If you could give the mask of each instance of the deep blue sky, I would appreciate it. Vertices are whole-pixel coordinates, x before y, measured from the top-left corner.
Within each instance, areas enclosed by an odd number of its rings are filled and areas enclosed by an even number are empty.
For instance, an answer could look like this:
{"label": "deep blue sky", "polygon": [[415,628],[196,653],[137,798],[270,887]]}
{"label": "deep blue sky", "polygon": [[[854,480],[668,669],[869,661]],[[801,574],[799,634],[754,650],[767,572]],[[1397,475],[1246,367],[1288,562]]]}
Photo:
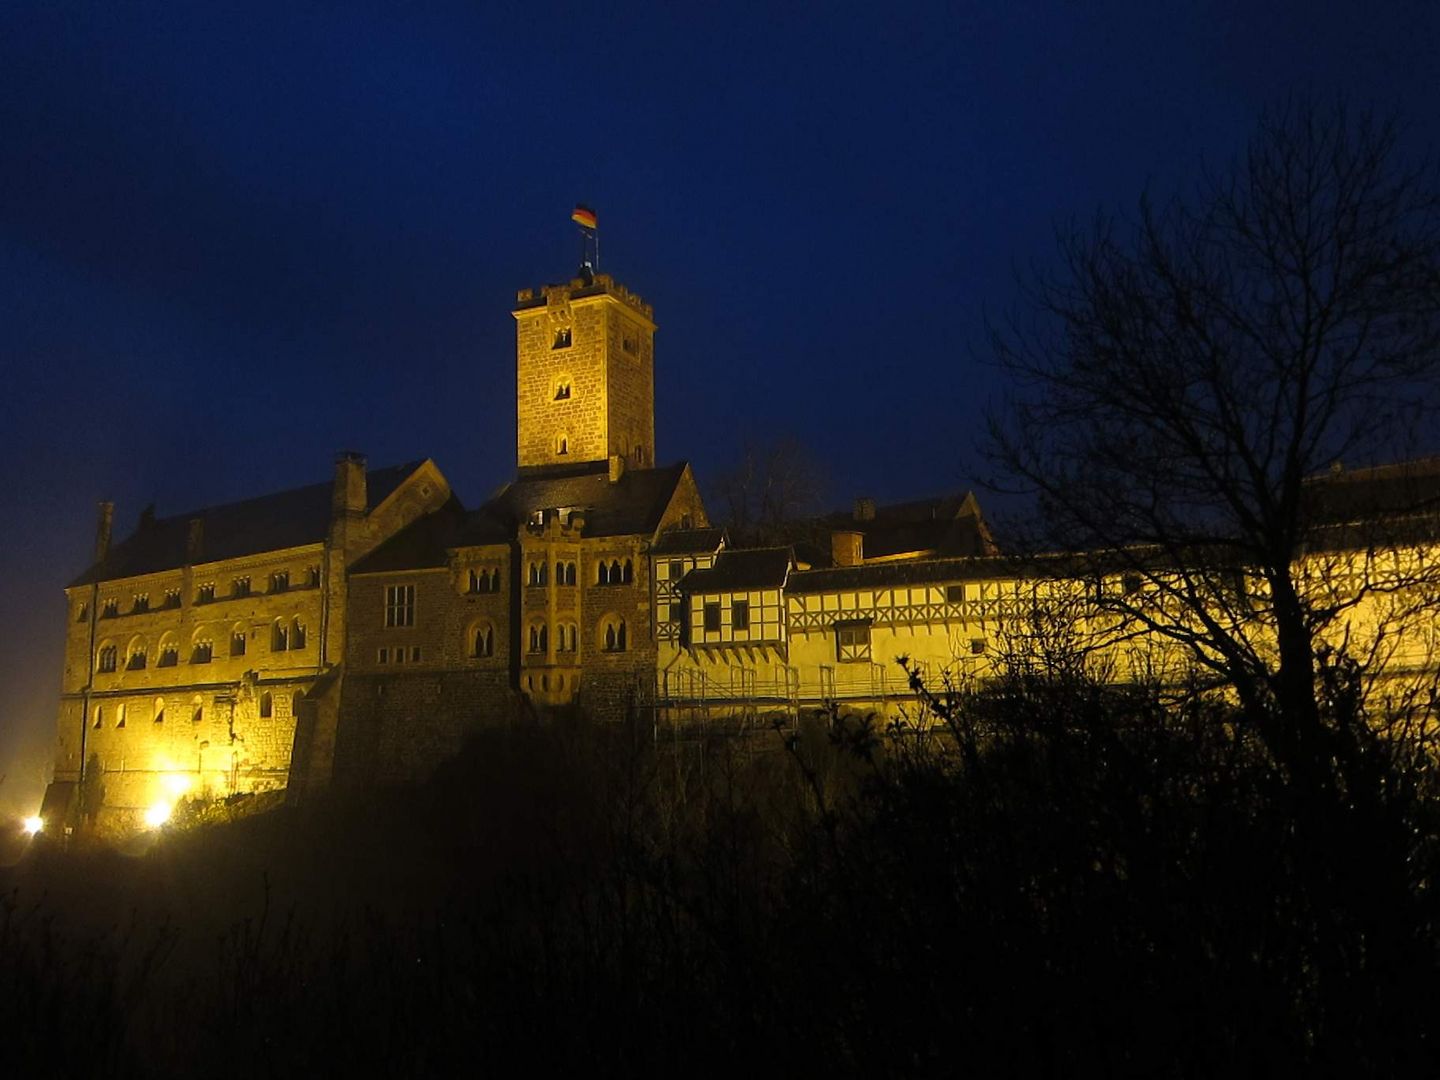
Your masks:
{"label": "deep blue sky", "polygon": [[570,276],[576,256],[568,209],[582,199],[600,212],[603,267],[655,304],[659,458],[692,460],[703,485],[751,439],[793,433],[829,465],[838,503],[862,492],[892,499],[968,486],[965,455],[993,378],[972,356],[982,311],[1006,308],[1015,296],[1013,267],[1049,256],[1055,223],[1187,186],[1203,162],[1222,164],[1238,150],[1263,106],[1303,93],[1399,112],[1413,148],[1435,147],[1440,17],[1433,3],[1011,3],[764,5],[487,4],[7,3],[0,7],[0,521],[0,810],[43,781],[60,675],[63,584],[86,563],[97,498],[115,499],[121,533],[152,500],[161,514],[328,478],[335,449],[358,447],[377,465],[430,455],[472,504],[505,480],[513,467],[513,290]]}

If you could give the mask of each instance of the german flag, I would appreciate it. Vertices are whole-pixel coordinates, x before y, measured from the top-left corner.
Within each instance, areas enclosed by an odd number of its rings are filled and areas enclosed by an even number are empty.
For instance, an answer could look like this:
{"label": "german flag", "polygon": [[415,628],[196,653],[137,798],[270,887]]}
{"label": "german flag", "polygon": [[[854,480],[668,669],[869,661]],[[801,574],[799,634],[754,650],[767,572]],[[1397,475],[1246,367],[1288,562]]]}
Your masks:
{"label": "german flag", "polygon": [[582,204],[577,204],[572,213],[572,220],[583,228],[593,230],[597,228],[597,217],[595,212]]}

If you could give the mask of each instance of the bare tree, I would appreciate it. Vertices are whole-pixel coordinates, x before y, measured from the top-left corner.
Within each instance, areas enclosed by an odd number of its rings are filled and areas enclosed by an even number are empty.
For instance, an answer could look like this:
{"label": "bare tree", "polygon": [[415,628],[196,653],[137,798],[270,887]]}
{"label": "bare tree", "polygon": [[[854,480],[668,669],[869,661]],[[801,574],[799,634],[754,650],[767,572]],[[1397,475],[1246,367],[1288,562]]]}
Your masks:
{"label": "bare tree", "polygon": [[788,543],[804,538],[795,535],[807,520],[820,512],[826,487],[824,471],[805,447],[792,437],[782,437],[768,443],[746,442],[738,465],[719,477],[715,488],[722,503],[724,520],[734,542],[741,545]]}
{"label": "bare tree", "polygon": [[[1398,159],[1395,125],[1306,105],[1268,115],[1232,170],[1204,177],[1195,198],[1158,208],[1145,199],[1131,228],[1109,218],[1062,236],[1059,270],[1031,282],[1032,316],[992,330],[994,355],[1014,380],[1013,399],[989,418],[991,455],[1001,472],[1035,494],[1047,546],[1082,554],[1138,583],[1105,600],[1132,624],[1182,644],[1196,662],[1233,686],[1281,760],[1294,769],[1329,753],[1319,739],[1317,660],[1338,646],[1335,625],[1356,605],[1383,593],[1404,598],[1389,610],[1399,613],[1417,597],[1416,581],[1376,570],[1377,537],[1357,530],[1432,510],[1437,490],[1420,471],[1326,478],[1341,463],[1366,465],[1403,459],[1430,433],[1440,361],[1440,189],[1429,167],[1410,169]],[[1314,557],[1324,549],[1350,552],[1327,563]]]}

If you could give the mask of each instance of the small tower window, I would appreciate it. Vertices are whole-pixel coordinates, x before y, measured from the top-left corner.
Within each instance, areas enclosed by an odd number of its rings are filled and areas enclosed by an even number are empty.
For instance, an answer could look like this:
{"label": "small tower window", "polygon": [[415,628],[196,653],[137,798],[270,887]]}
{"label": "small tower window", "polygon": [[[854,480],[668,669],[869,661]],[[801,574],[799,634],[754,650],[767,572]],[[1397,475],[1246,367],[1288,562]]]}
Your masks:
{"label": "small tower window", "polygon": [[558,401],[571,399],[572,394],[572,388],[571,384],[568,380],[564,380],[557,383],[554,396],[554,400]]}
{"label": "small tower window", "polygon": [[561,456],[568,455],[568,438],[564,433],[557,437],[556,452],[557,456]]}
{"label": "small tower window", "polygon": [[271,718],[273,715],[273,699],[271,693],[267,691],[261,695],[259,703],[259,718]]}
{"label": "small tower window", "polygon": [[571,347],[572,342],[572,329],[567,327],[565,328],[557,329],[555,333],[552,349],[559,349]]}

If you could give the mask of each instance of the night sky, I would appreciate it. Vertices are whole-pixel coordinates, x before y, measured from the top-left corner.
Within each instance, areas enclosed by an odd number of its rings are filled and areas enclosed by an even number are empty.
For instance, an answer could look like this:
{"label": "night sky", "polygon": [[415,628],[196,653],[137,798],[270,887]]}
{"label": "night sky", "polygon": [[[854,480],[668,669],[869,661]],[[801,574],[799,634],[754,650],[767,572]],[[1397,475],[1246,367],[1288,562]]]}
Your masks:
{"label": "night sky", "polygon": [[1416,153],[1439,146],[1440,13],[1434,4],[971,3],[807,6],[562,4],[79,4],[7,2],[0,7],[0,512],[0,813],[35,800],[47,774],[62,655],[63,585],[87,564],[97,499],[114,499],[121,536],[151,501],[162,515],[329,478],[335,450],[356,447],[376,466],[432,456],[466,504],[477,504],[513,472],[513,291],[572,276],[577,248],[568,212],[578,199],[599,211],[603,268],[656,307],[658,459],[693,461],[702,488],[751,441],[793,434],[828,466],[837,506],[862,493],[887,500],[970,487],[976,419],[997,387],[979,349],[982,317],[1014,303],[1015,269],[1050,257],[1056,224],[1186,188],[1204,164],[1224,166],[1265,106],[1304,93],[1398,113]]}

